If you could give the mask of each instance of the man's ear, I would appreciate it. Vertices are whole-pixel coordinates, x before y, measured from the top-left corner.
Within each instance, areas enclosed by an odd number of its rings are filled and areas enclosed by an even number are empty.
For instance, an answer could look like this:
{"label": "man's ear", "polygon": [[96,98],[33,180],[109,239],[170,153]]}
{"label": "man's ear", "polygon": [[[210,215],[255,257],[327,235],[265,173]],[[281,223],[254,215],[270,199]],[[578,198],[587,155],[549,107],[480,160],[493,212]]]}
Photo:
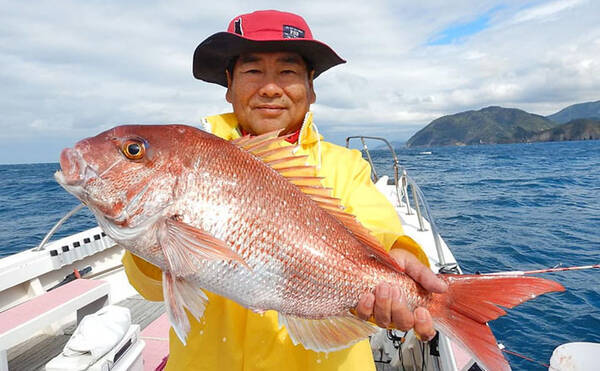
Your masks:
{"label": "man's ear", "polygon": [[231,96],[232,92],[231,93],[232,78],[230,74],[229,70],[226,69],[225,71],[227,82],[226,100],[227,102],[232,103],[232,99],[233,100]]}
{"label": "man's ear", "polygon": [[313,82],[314,76],[314,70],[310,70],[308,78],[310,79],[308,80],[309,86],[309,100],[310,104],[311,104],[315,103],[316,99],[316,94],[314,90]]}

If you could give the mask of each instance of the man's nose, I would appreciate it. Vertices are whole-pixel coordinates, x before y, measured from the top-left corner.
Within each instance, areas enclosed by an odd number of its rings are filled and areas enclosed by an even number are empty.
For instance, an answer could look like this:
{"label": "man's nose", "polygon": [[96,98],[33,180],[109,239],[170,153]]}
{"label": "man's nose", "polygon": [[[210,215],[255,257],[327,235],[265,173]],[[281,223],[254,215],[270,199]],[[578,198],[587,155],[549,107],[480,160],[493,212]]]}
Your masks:
{"label": "man's nose", "polygon": [[283,90],[279,84],[277,84],[277,82],[273,80],[270,80],[265,82],[265,83],[262,87],[259,92],[259,95],[262,97],[274,98],[282,96],[283,92]]}

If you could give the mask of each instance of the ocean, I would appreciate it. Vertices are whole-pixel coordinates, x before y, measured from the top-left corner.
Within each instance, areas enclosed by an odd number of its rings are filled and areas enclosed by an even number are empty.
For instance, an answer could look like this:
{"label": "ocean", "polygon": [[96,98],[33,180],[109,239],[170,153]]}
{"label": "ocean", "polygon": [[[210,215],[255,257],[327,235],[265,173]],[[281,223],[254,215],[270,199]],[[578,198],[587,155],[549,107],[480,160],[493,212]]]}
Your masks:
{"label": "ocean", "polygon": [[[600,263],[600,141],[580,141],[455,147],[417,148],[400,148],[396,150],[401,164],[420,186],[427,200],[441,235],[450,247],[465,273],[537,269],[555,266],[587,265]],[[554,273],[541,275],[562,282],[567,292],[548,294],[508,311],[507,315],[489,324],[497,338],[508,350],[522,354],[538,362],[548,363],[553,349],[560,344],[577,341],[600,342],[600,269]],[[77,200],[62,189],[53,179],[53,174],[60,166],[53,164],[0,165],[0,257],[36,246],[57,220],[78,204]],[[97,225],[91,214],[85,208],[68,221],[55,236],[60,237]],[[391,163],[385,151],[375,150],[371,153],[379,173],[391,175]],[[541,365],[507,354],[514,370],[545,370]]]}

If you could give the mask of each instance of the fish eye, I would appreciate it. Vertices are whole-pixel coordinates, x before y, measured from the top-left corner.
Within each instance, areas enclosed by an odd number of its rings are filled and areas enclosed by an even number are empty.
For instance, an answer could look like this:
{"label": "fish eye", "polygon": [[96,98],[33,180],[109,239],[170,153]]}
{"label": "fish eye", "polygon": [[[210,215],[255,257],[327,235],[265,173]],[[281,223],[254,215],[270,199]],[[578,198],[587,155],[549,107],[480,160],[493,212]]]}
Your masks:
{"label": "fish eye", "polygon": [[135,160],[141,159],[145,153],[145,148],[144,143],[138,140],[126,140],[122,146],[122,152],[128,159]]}

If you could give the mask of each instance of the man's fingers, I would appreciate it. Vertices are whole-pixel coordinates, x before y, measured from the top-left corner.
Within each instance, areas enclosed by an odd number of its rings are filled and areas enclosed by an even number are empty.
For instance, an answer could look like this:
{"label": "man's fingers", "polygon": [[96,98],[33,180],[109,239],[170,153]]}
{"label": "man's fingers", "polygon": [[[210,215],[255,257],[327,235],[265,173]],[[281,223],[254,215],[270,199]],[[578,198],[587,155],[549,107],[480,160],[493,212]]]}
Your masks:
{"label": "man's fingers", "polygon": [[391,322],[391,303],[392,291],[390,285],[386,283],[380,283],[376,288],[375,295],[375,299],[374,310],[373,312],[375,321],[377,325],[383,328],[387,328]]}
{"label": "man's fingers", "polygon": [[375,300],[375,296],[371,293],[364,293],[360,298],[358,303],[356,307],[356,312],[358,317],[363,320],[369,320],[373,313],[373,308]]}
{"label": "man's fingers", "polygon": [[411,254],[407,252],[404,256],[404,265],[405,271],[410,277],[416,281],[428,291],[438,293],[444,293],[447,289],[447,284],[436,276],[428,267],[423,264]]}
{"label": "man's fingers", "polygon": [[415,321],[414,322],[414,330],[420,339],[424,341],[429,341],[435,336],[436,332],[433,326],[433,321],[429,312],[425,308],[419,307],[415,309],[414,314]]}
{"label": "man's fingers", "polygon": [[403,331],[407,331],[413,328],[414,324],[413,314],[411,313],[406,304],[406,302],[400,293],[400,289],[396,286],[394,286],[393,291],[391,313],[392,311],[392,322],[395,328]]}

